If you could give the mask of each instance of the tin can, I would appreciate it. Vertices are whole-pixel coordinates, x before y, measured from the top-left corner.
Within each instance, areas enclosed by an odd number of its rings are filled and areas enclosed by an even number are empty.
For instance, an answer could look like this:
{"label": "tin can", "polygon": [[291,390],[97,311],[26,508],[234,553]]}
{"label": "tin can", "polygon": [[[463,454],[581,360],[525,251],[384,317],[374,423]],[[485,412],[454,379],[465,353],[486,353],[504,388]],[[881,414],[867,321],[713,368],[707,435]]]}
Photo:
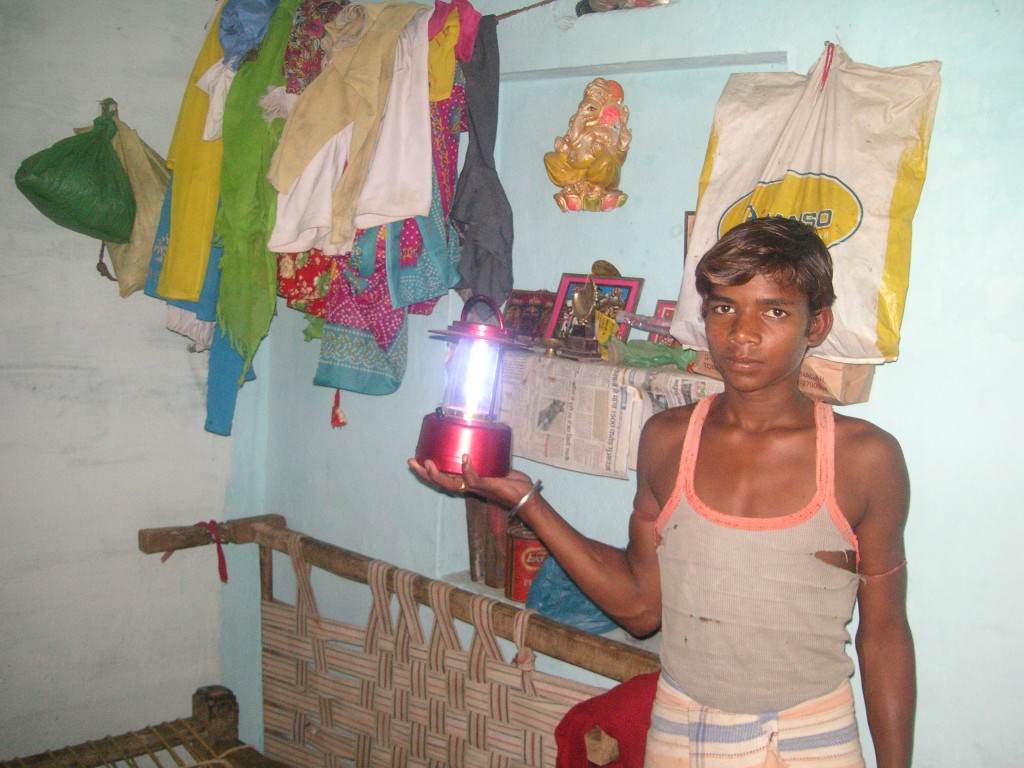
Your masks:
{"label": "tin can", "polygon": [[546,548],[530,528],[522,524],[510,525],[507,532],[508,551],[506,560],[507,576],[505,583],[505,596],[516,602],[525,603],[531,585],[542,564],[549,554]]}

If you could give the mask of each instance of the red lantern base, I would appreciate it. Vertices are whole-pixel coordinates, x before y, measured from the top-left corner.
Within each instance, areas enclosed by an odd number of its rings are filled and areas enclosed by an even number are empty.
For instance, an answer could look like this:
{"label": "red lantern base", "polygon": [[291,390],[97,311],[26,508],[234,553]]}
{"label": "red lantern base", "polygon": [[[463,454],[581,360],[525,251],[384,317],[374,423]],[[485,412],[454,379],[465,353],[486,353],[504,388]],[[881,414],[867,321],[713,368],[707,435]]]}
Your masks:
{"label": "red lantern base", "polygon": [[462,474],[462,455],[469,454],[477,474],[486,477],[503,477],[511,470],[511,428],[500,422],[469,421],[434,412],[424,417],[414,458],[421,463],[427,459],[432,460],[443,473]]}

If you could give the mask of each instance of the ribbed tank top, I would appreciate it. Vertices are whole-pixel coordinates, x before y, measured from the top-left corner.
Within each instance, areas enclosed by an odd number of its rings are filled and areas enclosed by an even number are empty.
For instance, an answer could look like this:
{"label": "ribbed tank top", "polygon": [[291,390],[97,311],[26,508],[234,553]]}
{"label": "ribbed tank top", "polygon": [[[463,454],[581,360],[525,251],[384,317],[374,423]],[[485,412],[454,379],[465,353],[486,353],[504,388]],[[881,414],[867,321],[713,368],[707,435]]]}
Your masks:
{"label": "ribbed tank top", "polygon": [[844,647],[851,639],[845,627],[851,619],[860,579],[858,575],[817,558],[815,552],[857,551],[857,538],[836,503],[834,476],[834,417],[830,405],[815,402],[817,491],[805,508],[777,518],[744,518],[723,514],[705,505],[695,494],[694,474],[702,429],[714,397],[697,403],[685,437],[675,490],[655,523],[661,539],[657,549],[663,602],[661,660],[664,673],[688,695],[707,706],[735,713],[775,712],[830,692],[853,673],[853,664]]}

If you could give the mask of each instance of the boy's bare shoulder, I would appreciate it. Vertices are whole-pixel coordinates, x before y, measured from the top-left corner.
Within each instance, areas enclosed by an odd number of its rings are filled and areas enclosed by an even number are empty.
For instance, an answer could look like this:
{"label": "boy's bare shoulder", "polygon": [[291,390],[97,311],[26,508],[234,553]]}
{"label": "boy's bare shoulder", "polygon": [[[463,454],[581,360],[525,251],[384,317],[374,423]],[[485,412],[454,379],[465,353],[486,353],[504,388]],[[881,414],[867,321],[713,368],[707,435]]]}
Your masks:
{"label": "boy's bare shoulder", "polygon": [[909,480],[905,461],[900,444],[893,435],[865,420],[836,414],[835,464],[836,468],[836,491],[840,506],[856,531],[871,511],[873,520],[886,519],[894,525],[906,517],[909,494]]}
{"label": "boy's bare shoulder", "polygon": [[672,407],[659,412],[648,419],[643,428],[643,437],[659,439],[671,435],[684,435],[695,407],[694,403],[689,405]]}
{"label": "boy's bare shoulder", "polygon": [[634,509],[645,510],[655,518],[673,492],[677,475],[682,448],[690,419],[694,409],[693,405],[669,408],[656,414],[646,421],[641,434],[637,458],[637,471],[638,475],[637,494],[634,501]]}
{"label": "boy's bare shoulder", "polygon": [[874,461],[890,462],[895,459],[903,461],[902,450],[898,441],[894,436],[869,421],[836,413],[835,417],[837,461]]}
{"label": "boy's bare shoulder", "polygon": [[683,443],[694,406],[694,404],[669,408],[654,415],[645,422],[640,437],[638,455],[638,463],[650,468],[662,468],[663,462],[676,459]]}

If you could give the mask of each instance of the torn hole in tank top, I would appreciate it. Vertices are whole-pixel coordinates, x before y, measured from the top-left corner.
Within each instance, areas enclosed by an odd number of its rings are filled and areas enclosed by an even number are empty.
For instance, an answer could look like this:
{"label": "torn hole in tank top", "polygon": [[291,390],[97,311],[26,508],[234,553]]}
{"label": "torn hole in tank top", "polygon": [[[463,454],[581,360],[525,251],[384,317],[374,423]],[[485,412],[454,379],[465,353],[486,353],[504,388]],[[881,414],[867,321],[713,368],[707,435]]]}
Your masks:
{"label": "torn hole in tank top", "polygon": [[813,554],[816,558],[825,563],[852,573],[857,573],[856,554],[855,550],[844,550],[842,551],[818,551]]}
{"label": "torn hole in tank top", "polygon": [[659,550],[662,546],[664,541],[664,535],[669,531],[677,529],[679,526],[678,521],[665,530],[657,534],[655,548]]}

